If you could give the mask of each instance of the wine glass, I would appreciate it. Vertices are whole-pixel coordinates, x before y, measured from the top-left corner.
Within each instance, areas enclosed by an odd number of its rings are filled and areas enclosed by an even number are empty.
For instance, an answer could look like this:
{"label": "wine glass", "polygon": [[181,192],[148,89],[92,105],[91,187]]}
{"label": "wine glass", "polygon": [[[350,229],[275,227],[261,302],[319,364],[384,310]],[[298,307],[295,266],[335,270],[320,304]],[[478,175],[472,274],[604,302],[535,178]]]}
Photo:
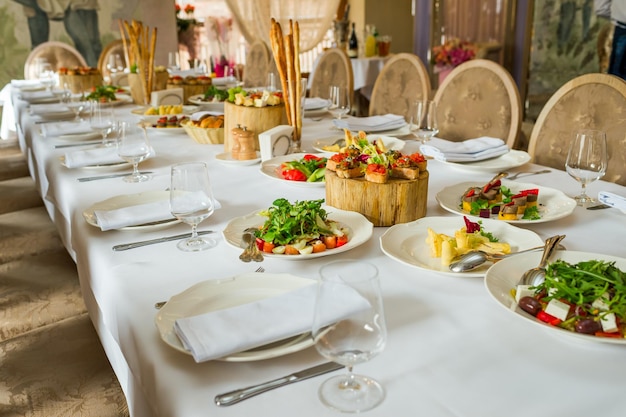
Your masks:
{"label": "wine glass", "polygon": [[415,102],[411,123],[411,130],[413,130],[415,136],[423,143],[429,140],[439,132],[437,121],[437,109],[436,102],[429,100],[419,100]]}
{"label": "wine glass", "polygon": [[569,175],[581,183],[582,189],[580,194],[574,197],[580,207],[595,201],[594,199],[586,194],[586,185],[604,176],[607,168],[608,162],[606,135],[605,131],[586,129],[575,131],[575,137],[570,145],[565,165],[566,170]]}
{"label": "wine glass", "polygon": [[350,93],[346,87],[334,85],[330,86],[329,97],[331,103],[328,109],[329,112],[338,120],[342,119],[343,115],[345,115],[349,113],[351,107],[350,98]]}
{"label": "wine glass", "polygon": [[[321,401],[327,406],[338,411],[356,413],[372,409],[382,402],[385,396],[385,391],[379,383],[370,377],[353,374],[352,369],[355,364],[366,362],[383,350],[386,342],[386,330],[380,286],[377,269],[373,264],[354,260],[343,260],[329,263],[320,269],[321,279],[318,284],[312,332],[318,352],[326,358],[346,366],[348,373],[333,377],[323,383],[318,391]],[[337,321],[337,317],[332,317],[338,306],[357,304],[360,300],[359,308],[352,309]]]}
{"label": "wine glass", "polygon": [[53,69],[51,64],[47,62],[43,62],[39,64],[38,74],[38,78],[41,84],[45,86],[46,90],[50,92],[52,88],[56,83],[55,77],[55,73]]}
{"label": "wine glass", "polygon": [[68,108],[74,112],[75,116],[75,121],[81,121],[82,119],[79,115],[90,106],[90,102],[86,100],[83,94],[69,94],[68,100],[66,104]]}
{"label": "wine glass", "polygon": [[146,181],[150,179],[150,176],[140,173],[138,169],[138,164],[150,156],[151,149],[146,131],[135,124],[127,122],[119,122],[117,129],[118,136],[117,145],[117,154],[124,160],[133,164],[133,171],[130,175],[123,177],[123,181],[133,183]]}
{"label": "wine glass", "polygon": [[194,163],[183,163],[172,166],[171,171],[170,202],[170,206],[173,216],[192,227],[191,237],[180,241],[177,246],[181,251],[200,251],[212,248],[216,246],[215,240],[197,236],[197,225],[214,213],[214,202],[206,163],[196,162]]}
{"label": "wine glass", "polygon": [[114,118],[112,108],[109,102],[93,101],[91,103],[91,114],[90,125],[92,129],[98,132],[102,135],[102,144],[107,147],[115,145],[116,142],[114,138],[112,139],[107,138],[108,134],[112,131],[114,123]]}

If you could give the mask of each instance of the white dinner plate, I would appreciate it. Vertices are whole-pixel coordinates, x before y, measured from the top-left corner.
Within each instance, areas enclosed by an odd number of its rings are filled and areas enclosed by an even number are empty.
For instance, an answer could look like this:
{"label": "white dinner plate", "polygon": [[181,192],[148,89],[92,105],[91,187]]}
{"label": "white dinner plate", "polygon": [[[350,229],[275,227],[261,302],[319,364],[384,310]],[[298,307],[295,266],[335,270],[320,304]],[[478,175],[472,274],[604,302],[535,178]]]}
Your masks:
{"label": "white dinner plate", "polygon": [[264,175],[270,178],[281,182],[287,184],[300,187],[313,188],[325,187],[325,181],[317,182],[295,181],[286,180],[282,177],[279,171],[279,169],[282,163],[302,159],[304,155],[311,154],[321,157],[325,157],[327,156],[311,153],[299,153],[295,154],[289,154],[272,158],[261,163],[260,171]]}
{"label": "white dinner plate", "polygon": [[[234,307],[266,298],[277,296],[292,290],[308,285],[312,285],[315,281],[288,274],[254,273],[247,273],[223,280],[213,280],[201,282],[174,296],[160,309],[156,316],[155,321],[158,330],[164,342],[178,351],[191,355],[183,346],[174,330],[174,324],[177,319],[194,316],[222,309]],[[310,333],[300,335],[242,352],[232,354],[218,360],[234,362],[256,361],[273,358],[300,351],[315,344]]]}
{"label": "white dinner plate", "polygon": [[[541,218],[536,220],[526,220],[522,219],[514,220],[498,220],[505,222],[517,224],[541,223],[556,220],[571,215],[576,207],[576,201],[558,190],[551,188],[528,183],[523,183],[512,181],[502,180],[502,185],[510,188],[513,193],[528,189],[538,189],[538,210]],[[445,188],[436,195],[436,199],[443,208],[450,212],[470,217],[481,218],[478,216],[474,216],[462,210],[461,205],[462,196],[469,187],[480,187],[484,185],[477,182],[465,182]]]}
{"label": "white dinner plate", "polygon": [[[141,106],[131,110],[131,113],[137,115],[142,116],[160,116],[158,117],[167,116],[172,116],[170,115],[146,115],[145,112],[149,109],[156,106]],[[183,113],[174,115],[179,116],[182,114],[189,115],[197,111],[199,107],[195,105],[183,105]]]}
{"label": "white dinner plate", "polygon": [[[291,255],[263,253],[263,257],[287,260],[305,260],[342,253],[350,250],[368,241],[372,235],[373,231],[373,224],[365,217],[359,213],[355,212],[342,210],[328,206],[322,206],[328,213],[327,219],[338,222],[342,226],[348,228],[348,242],[344,245],[340,247],[306,255]],[[239,217],[230,221],[225,228],[222,233],[225,239],[226,243],[240,251],[242,250],[242,236],[244,229],[252,227],[261,227],[268,218],[259,214],[263,210],[257,210],[245,216]]]}
{"label": "white dinner plate", "polygon": [[257,164],[261,160],[260,153],[256,151],[256,158],[247,160],[241,160],[233,159],[230,151],[225,153],[221,153],[216,156],[216,160],[223,164],[228,165],[241,166],[245,166]]}
{"label": "white dinner plate", "polygon": [[[133,166],[129,162],[123,161],[116,162],[103,164],[97,164],[78,167],[72,168],[68,167],[65,163],[65,156],[63,155],[59,157],[61,164],[69,169],[94,169],[111,168],[115,168],[127,166]],[[130,171],[129,174],[130,176]]]}
{"label": "white dinner plate", "polygon": [[[392,150],[401,151],[405,146],[405,141],[398,139],[394,137],[377,134],[371,134],[366,137],[371,144],[375,140],[382,140],[385,146],[388,150]],[[313,148],[318,151],[324,153],[329,154],[333,154],[337,152],[324,150],[323,147],[331,145],[340,139],[344,139],[344,135],[339,134],[338,135],[322,139],[316,140],[313,144]]]}
{"label": "white dinner plate", "polygon": [[214,111],[224,113],[224,102],[219,102],[205,101],[203,100],[204,94],[200,94],[189,97],[188,101],[193,104],[200,106],[203,110]]}
{"label": "white dinner plate", "polygon": [[[473,270],[461,273],[457,273],[450,271],[448,266],[441,266],[441,258],[434,258],[430,256],[430,246],[426,241],[429,227],[438,233],[454,236],[455,231],[461,229],[465,224],[463,219],[459,217],[425,217],[412,222],[391,226],[380,238],[381,249],[389,257],[403,264],[425,270],[433,271],[452,276],[475,277],[483,277],[491,264],[487,262],[483,265]],[[513,252],[540,246],[545,242],[534,232],[516,227],[497,220],[483,219],[482,226],[486,232],[490,232],[501,242],[509,243]]]}
{"label": "white dinner plate", "polygon": [[531,158],[527,152],[518,150],[510,150],[509,152],[498,157],[480,161],[472,162],[441,162],[443,163],[457,169],[479,172],[500,172],[521,166],[529,162]]}
{"label": "white dinner plate", "polygon": [[147,132],[151,133],[167,135],[170,135],[185,134],[185,131],[183,127],[169,127],[161,128],[150,126],[146,126],[146,128]]}
{"label": "white dinner plate", "polygon": [[[169,191],[149,191],[142,193],[116,196],[96,203],[85,209],[82,214],[86,222],[91,225],[99,228],[95,214],[95,210],[113,210],[143,204],[147,204],[165,200],[169,200]],[[124,227],[117,230],[148,230],[168,227],[181,222],[175,218],[165,220],[143,224]]]}
{"label": "white dinner plate", "polygon": [[330,106],[331,102],[329,99],[313,98],[305,98],[303,109],[305,112],[326,109]]}
{"label": "white dinner plate", "polygon": [[[626,345],[626,339],[618,338],[599,337],[573,332],[542,322],[519,308],[511,294],[511,290],[515,288],[522,274],[531,267],[539,264],[542,252],[522,254],[501,260],[492,266],[487,272],[485,279],[485,285],[489,294],[499,305],[516,317],[526,321],[558,337],[562,336],[590,342]],[[594,253],[571,251],[557,251],[551,260],[561,259],[571,264],[591,260],[616,261],[615,266],[626,271],[626,259],[618,257]]]}

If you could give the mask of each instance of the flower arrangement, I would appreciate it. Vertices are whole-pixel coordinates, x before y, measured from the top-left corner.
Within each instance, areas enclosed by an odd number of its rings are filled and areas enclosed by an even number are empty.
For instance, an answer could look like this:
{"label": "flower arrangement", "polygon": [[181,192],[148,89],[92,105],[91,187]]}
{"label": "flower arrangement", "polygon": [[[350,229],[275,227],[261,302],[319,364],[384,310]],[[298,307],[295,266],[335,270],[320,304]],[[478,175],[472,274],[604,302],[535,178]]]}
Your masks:
{"label": "flower arrangement", "polygon": [[[175,3],[175,12],[177,24],[177,28],[179,32],[187,30],[190,26],[197,23],[193,16],[195,9],[194,5],[188,4],[182,7],[177,3]],[[181,18],[179,15],[182,9],[188,17],[186,18]]]}
{"label": "flower arrangement", "polygon": [[434,46],[432,53],[432,60],[435,66],[435,71],[441,71],[446,69],[455,67],[476,57],[476,47],[473,43],[466,41],[462,41],[457,38],[449,38],[444,44]]}

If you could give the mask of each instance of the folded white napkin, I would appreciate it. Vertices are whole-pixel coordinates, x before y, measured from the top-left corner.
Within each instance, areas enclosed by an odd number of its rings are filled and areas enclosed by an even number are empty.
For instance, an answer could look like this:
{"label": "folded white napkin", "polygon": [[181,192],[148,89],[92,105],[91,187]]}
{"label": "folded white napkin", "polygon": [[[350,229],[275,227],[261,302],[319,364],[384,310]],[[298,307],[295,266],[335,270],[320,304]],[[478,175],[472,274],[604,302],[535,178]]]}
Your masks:
{"label": "folded white napkin", "polygon": [[94,131],[91,128],[90,123],[86,121],[65,121],[67,122],[49,123],[41,124],[40,128],[42,133],[46,137],[54,137],[62,135],[67,135],[89,133]]}
{"label": "folded white napkin", "polygon": [[12,87],[18,88],[22,91],[26,91],[39,89],[46,88],[38,81],[40,80],[11,80],[11,83]]}
{"label": "folded white napkin", "polygon": [[123,162],[125,161],[118,156],[116,147],[103,147],[101,148],[96,148],[85,150],[77,150],[65,153],[64,165],[69,168],[77,168],[94,165],[112,164],[118,162]]}
{"label": "folded white napkin", "polygon": [[170,219],[174,218],[170,210],[169,196],[167,193],[163,200],[110,210],[95,210],[94,214],[97,220],[98,225],[102,231],[117,229],[124,227],[137,225],[164,220]]}
{"label": "folded white napkin", "polygon": [[23,91],[20,93],[21,99],[26,101],[32,103],[43,101],[48,101],[56,98],[52,92],[47,90],[43,91]]}
{"label": "folded white napkin", "polygon": [[626,214],[626,197],[621,196],[610,192],[604,191],[598,192],[598,200],[602,203],[606,204],[610,206],[618,209]]}
{"label": "folded white napkin", "polygon": [[41,115],[63,113],[68,113],[72,111],[65,105],[58,103],[48,103],[44,104],[30,104],[30,113],[34,115]]}
{"label": "folded white napkin", "polygon": [[405,126],[406,122],[403,116],[399,115],[388,114],[382,115],[358,118],[336,119],[332,121],[336,127],[343,129],[348,129],[352,131],[361,131],[376,132],[397,129]]}
{"label": "folded white napkin", "polygon": [[[219,358],[310,331],[312,326],[317,285],[313,283],[281,295],[234,307],[176,320],[174,329],[186,349],[191,352],[196,362],[201,362]],[[328,311],[323,323],[330,324],[368,307],[369,303],[355,291],[345,287],[346,293],[341,296],[344,303],[334,306],[333,311]]]}
{"label": "folded white napkin", "polygon": [[461,142],[453,142],[437,138],[432,138],[428,144],[424,144],[420,146],[420,151],[425,155],[444,162],[470,162],[479,161],[496,157],[508,153],[509,149],[502,139],[487,137],[481,137],[479,138],[466,140]]}
{"label": "folded white napkin", "polygon": [[312,97],[310,98],[305,98],[304,105],[304,110],[314,110],[326,108],[330,105],[330,100],[317,97]]}

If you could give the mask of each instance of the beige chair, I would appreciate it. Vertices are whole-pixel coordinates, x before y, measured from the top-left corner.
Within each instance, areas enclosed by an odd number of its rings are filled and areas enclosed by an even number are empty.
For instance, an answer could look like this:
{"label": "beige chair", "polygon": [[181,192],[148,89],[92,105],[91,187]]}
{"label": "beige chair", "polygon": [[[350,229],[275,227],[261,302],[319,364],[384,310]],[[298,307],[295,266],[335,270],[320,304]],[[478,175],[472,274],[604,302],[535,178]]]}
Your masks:
{"label": "beige chair", "polygon": [[243,83],[245,87],[262,87],[266,85],[268,76],[267,75],[271,67],[271,57],[269,47],[262,41],[256,41],[251,44],[246,56],[246,63],[243,76]]}
{"label": "beige chair", "polygon": [[332,48],[323,52],[320,56],[311,77],[309,95],[311,97],[329,98],[330,86],[335,85],[346,86],[350,92],[354,92],[354,81],[352,65],[346,52],[341,49],[336,48]]}
{"label": "beige chair", "polygon": [[531,133],[528,151],[535,163],[563,170],[568,151],[568,147],[576,129],[591,129],[604,130],[607,135],[609,160],[607,171],[603,179],[626,186],[626,94],[626,81],[608,74],[593,73],[580,76],[569,81],[553,94],[540,113]]}
{"label": "beige chair", "polygon": [[24,75],[25,79],[37,79],[37,65],[40,59],[44,59],[51,64],[54,71],[57,71],[59,68],[86,67],[87,63],[80,53],[74,48],[68,44],[61,42],[52,41],[43,43],[34,48],[29,54],[26,60],[24,68]]}
{"label": "beige chair", "polygon": [[[112,75],[107,66],[110,57],[116,54],[120,56],[125,68],[127,64],[123,45],[123,41],[121,39],[110,42],[103,50],[98,60],[98,67],[104,79],[109,79]],[[128,85],[127,81],[125,85]]]}
{"label": "beige chair", "polygon": [[419,57],[410,53],[398,53],[388,60],[377,78],[373,88],[369,108],[369,115],[392,114],[403,115],[407,121],[410,121],[413,104],[416,100],[421,100],[429,98],[431,87],[428,71]]}
{"label": "beige chair", "polygon": [[434,99],[437,103],[437,110],[439,129],[439,137],[452,141],[461,141],[483,136],[487,136],[499,138],[506,142],[509,147],[514,148],[521,126],[522,112],[520,96],[515,82],[506,69],[491,60],[476,59],[464,63],[455,68],[445,79],[436,91]]}

